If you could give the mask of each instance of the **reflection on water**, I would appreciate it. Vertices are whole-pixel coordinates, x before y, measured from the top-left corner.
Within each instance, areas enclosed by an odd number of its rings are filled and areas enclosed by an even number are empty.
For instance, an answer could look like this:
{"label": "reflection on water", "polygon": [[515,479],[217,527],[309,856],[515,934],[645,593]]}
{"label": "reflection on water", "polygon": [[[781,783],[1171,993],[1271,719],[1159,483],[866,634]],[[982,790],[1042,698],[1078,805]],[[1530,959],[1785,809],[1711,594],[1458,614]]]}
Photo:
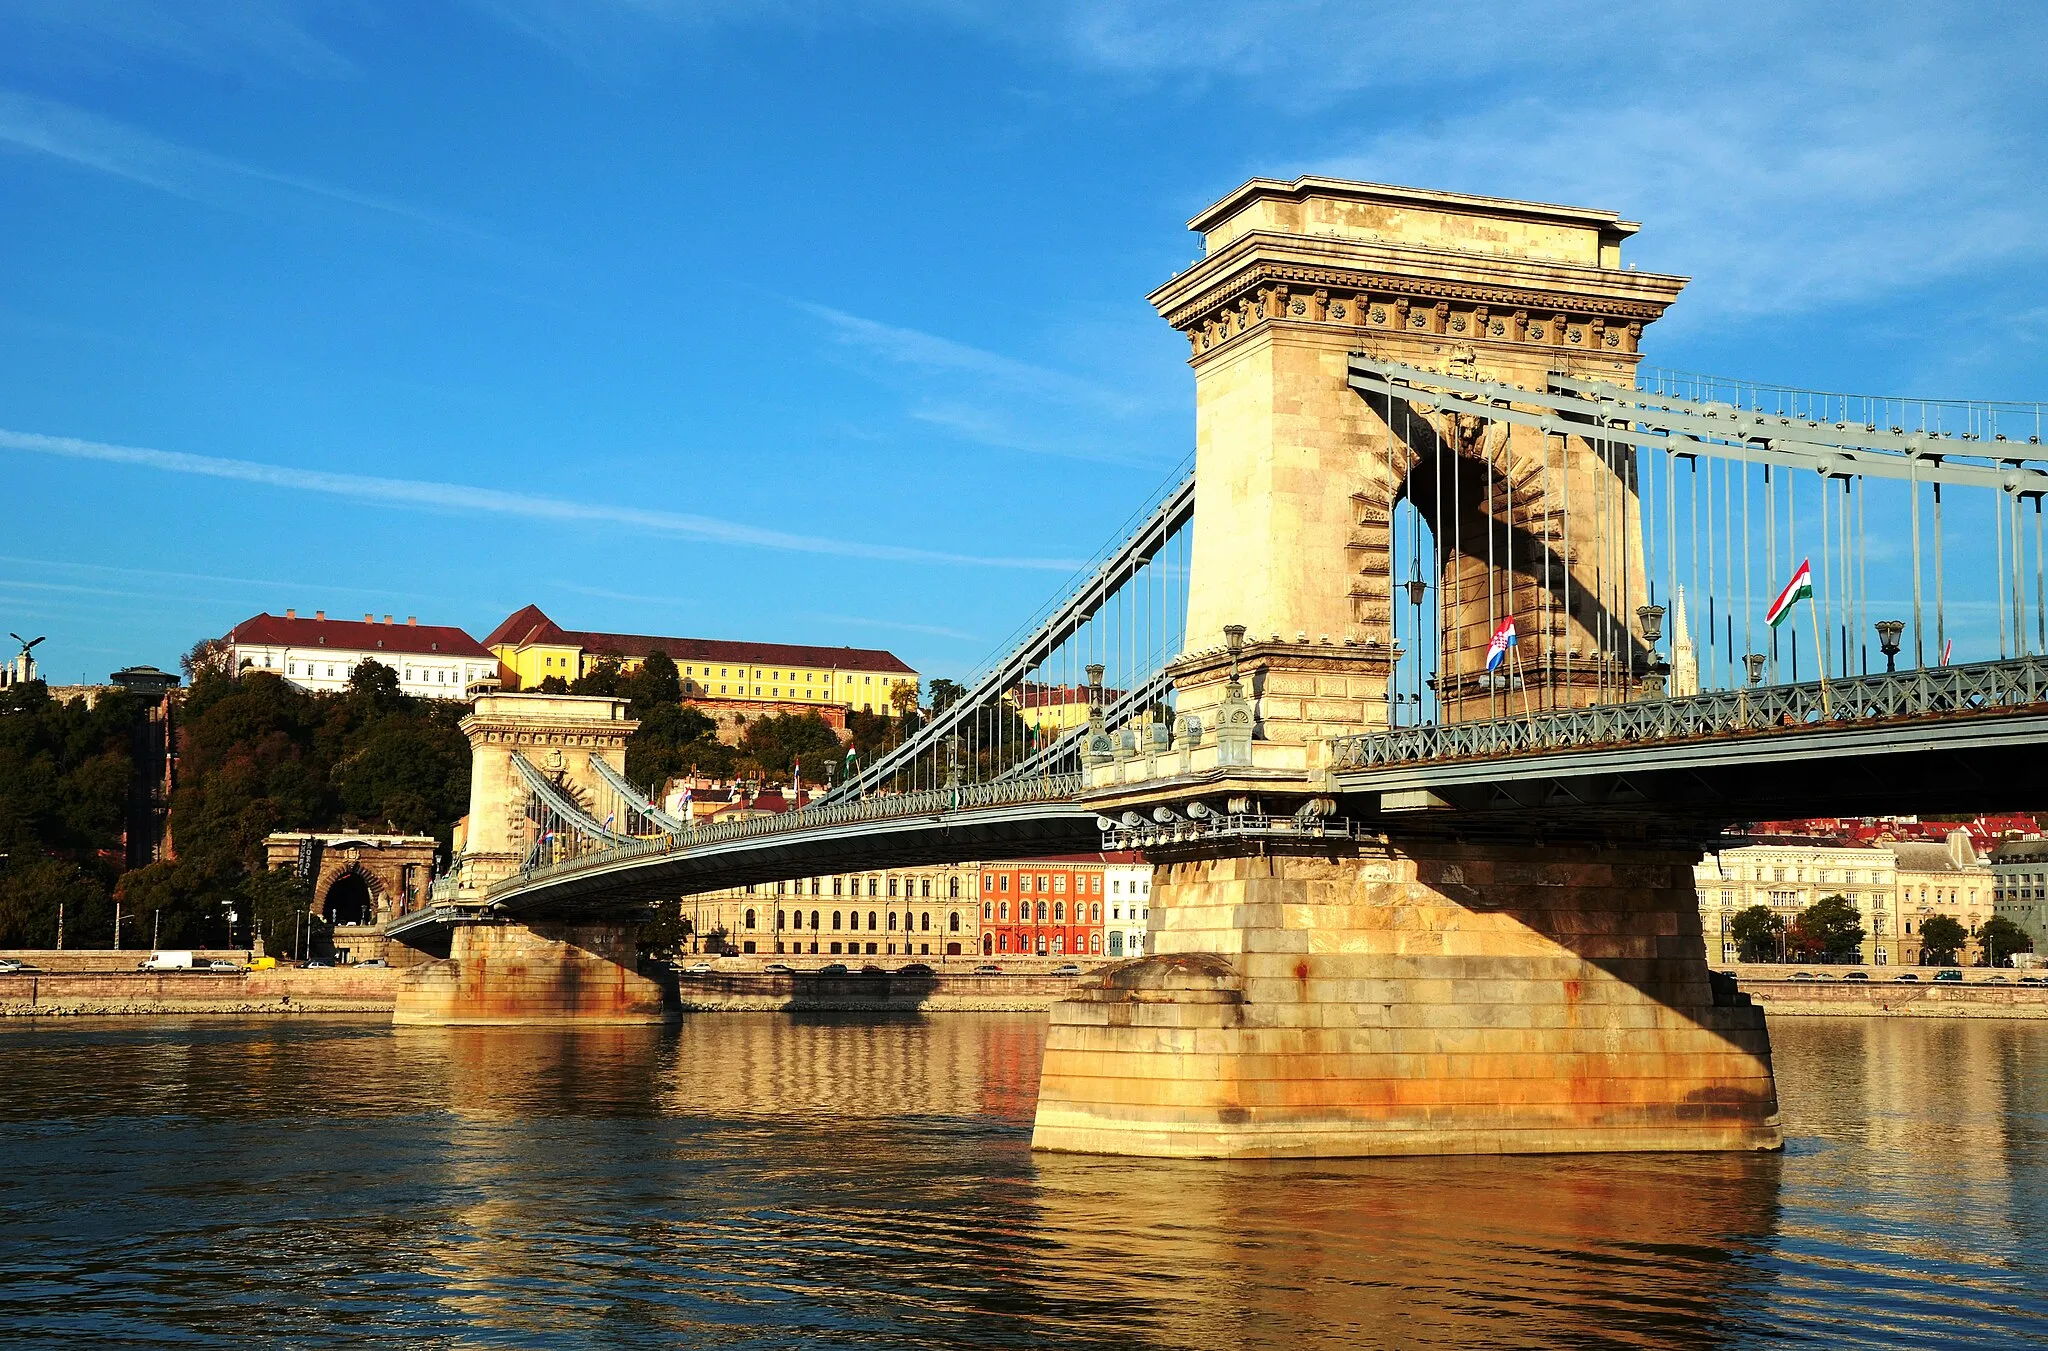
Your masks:
{"label": "reflection on water", "polygon": [[1782,1157],[1664,1156],[1210,1164],[1032,1155],[1027,1148],[1043,1021],[1023,1014],[887,1020],[718,1015],[666,1029],[393,1029],[373,1021],[68,1022],[0,1027],[0,1317],[12,1345],[327,1345],[394,1340],[429,1346],[1701,1346],[1806,1339],[1825,1345],[2011,1345],[2048,1340],[2042,1140],[2048,1104],[2048,1028],[2017,1023],[1800,1020],[1774,1026],[1790,1147]]}

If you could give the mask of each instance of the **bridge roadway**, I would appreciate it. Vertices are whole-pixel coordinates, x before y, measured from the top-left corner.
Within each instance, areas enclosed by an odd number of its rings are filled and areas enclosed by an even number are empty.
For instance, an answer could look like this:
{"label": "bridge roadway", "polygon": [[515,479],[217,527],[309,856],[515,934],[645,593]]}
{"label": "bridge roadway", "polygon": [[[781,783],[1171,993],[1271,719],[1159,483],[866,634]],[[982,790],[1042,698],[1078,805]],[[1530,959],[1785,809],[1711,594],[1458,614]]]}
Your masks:
{"label": "bridge roadway", "polygon": [[[1157,779],[1084,793],[1080,774],[887,796],[700,828],[683,838],[659,837],[518,873],[486,893],[490,910],[509,917],[560,919],[620,913],[678,895],[828,872],[1090,851],[1104,847],[1165,848],[1224,830],[1300,839],[1386,827],[1467,837],[1616,837],[1694,841],[1734,823],[1815,815],[1970,812],[2026,805],[2036,798],[2048,733],[2048,658],[2031,657],[1830,682],[1756,688],[1487,721],[1392,729],[1336,741],[1335,812],[1326,822],[1283,814],[1318,789],[1249,788],[1275,799],[1270,816],[1155,821],[1148,808],[1240,793],[1250,787],[1211,775]],[[395,935],[447,924],[465,912],[435,903],[390,926]]]}

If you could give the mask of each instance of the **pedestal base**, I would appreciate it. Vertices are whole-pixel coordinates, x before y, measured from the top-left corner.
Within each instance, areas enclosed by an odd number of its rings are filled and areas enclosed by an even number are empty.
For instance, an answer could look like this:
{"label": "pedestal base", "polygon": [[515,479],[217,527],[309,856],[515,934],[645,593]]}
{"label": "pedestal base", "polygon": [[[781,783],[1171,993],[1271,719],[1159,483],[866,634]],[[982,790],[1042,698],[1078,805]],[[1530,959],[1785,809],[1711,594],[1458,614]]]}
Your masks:
{"label": "pedestal base", "polygon": [[393,1023],[459,1025],[566,1023],[583,1025],[660,1023],[667,1014],[660,983],[638,973],[637,926],[616,924],[516,923],[464,923],[452,932],[449,957],[421,963],[400,973]]}
{"label": "pedestal base", "polygon": [[1688,855],[1667,851],[1422,844],[1374,858],[1232,857],[1160,865],[1152,889],[1158,955],[1113,967],[1052,1011],[1033,1144],[1038,1149],[1157,1156],[1222,1157],[1775,1149],[1781,1142],[1764,1014],[1706,967]]}

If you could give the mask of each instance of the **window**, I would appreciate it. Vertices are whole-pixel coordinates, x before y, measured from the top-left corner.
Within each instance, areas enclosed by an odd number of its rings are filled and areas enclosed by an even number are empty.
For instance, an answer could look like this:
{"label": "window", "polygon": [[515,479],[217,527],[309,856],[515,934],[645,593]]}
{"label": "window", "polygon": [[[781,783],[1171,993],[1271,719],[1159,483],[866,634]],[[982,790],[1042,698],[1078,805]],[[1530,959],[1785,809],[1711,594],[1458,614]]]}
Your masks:
{"label": "window", "polygon": [[992,903],[985,901],[983,919],[987,921],[993,918],[993,910]]}
{"label": "window", "polygon": [[1046,921],[1047,917],[1047,904],[1043,901],[1039,901],[1036,907],[1036,917],[1038,921],[1042,923]]}
{"label": "window", "polygon": [[998,909],[998,917],[1002,920],[1007,921],[1009,917],[1009,910],[1007,901],[999,902]]}
{"label": "window", "polygon": [[868,929],[873,932],[878,926],[876,920],[876,912],[870,911],[868,917]]}
{"label": "window", "polygon": [[931,926],[930,921],[931,917],[929,912],[925,912],[920,915],[920,929],[924,931],[929,931]]}
{"label": "window", "polygon": [[1096,902],[1091,905],[1091,920],[1098,923],[1102,918],[1102,906],[1100,902]]}
{"label": "window", "polygon": [[820,927],[820,912],[815,910],[810,913],[810,927],[814,931]]}
{"label": "window", "polygon": [[1101,885],[1102,879],[1100,874],[1096,874],[1092,876],[1091,889],[1093,893],[1099,895],[1102,889]]}
{"label": "window", "polygon": [[957,933],[961,932],[961,923],[958,911],[950,913],[948,927],[950,932]]}
{"label": "window", "polygon": [[776,921],[776,928],[780,930],[786,927],[786,912],[778,910]]}
{"label": "window", "polygon": [[744,911],[744,927],[750,931],[756,928],[756,911],[750,908]]}
{"label": "window", "polygon": [[1111,890],[1112,894],[1119,894],[1121,889],[1121,880],[1112,880],[1111,885]]}
{"label": "window", "polygon": [[929,878],[920,879],[920,897],[928,900],[931,896],[931,882]]}
{"label": "window", "polygon": [[1095,934],[1090,936],[1090,952],[1096,954],[1100,954],[1102,950],[1102,939],[1100,934]]}
{"label": "window", "polygon": [[984,874],[983,883],[983,889],[985,892],[994,891],[996,887],[995,879],[993,874]]}
{"label": "window", "polygon": [[949,879],[949,898],[954,899],[958,899],[960,895],[960,880],[957,876]]}
{"label": "window", "polygon": [[1004,892],[1008,892],[1010,888],[1010,876],[1004,873],[999,880],[999,891]]}
{"label": "window", "polygon": [[1059,874],[1054,876],[1054,889],[1056,893],[1064,894],[1067,889],[1067,874]]}
{"label": "window", "polygon": [[1057,923],[1063,923],[1065,919],[1064,902],[1055,902],[1053,909],[1053,920]]}
{"label": "window", "polygon": [[892,909],[887,916],[887,929],[892,932],[896,930],[897,926],[897,915]]}
{"label": "window", "polygon": [[870,876],[868,880],[868,894],[871,898],[878,894],[879,880]]}
{"label": "window", "polygon": [[832,928],[836,931],[842,929],[842,912],[833,912],[833,921]]}
{"label": "window", "polygon": [[1057,954],[1065,952],[1064,945],[1064,935],[1054,935],[1052,942],[1053,952]]}
{"label": "window", "polygon": [[892,898],[896,897],[898,893],[897,879],[893,876],[888,879],[887,890],[887,895]]}
{"label": "window", "polygon": [[1113,957],[1119,957],[1123,955],[1123,935],[1119,932],[1112,932],[1109,936],[1109,955]]}

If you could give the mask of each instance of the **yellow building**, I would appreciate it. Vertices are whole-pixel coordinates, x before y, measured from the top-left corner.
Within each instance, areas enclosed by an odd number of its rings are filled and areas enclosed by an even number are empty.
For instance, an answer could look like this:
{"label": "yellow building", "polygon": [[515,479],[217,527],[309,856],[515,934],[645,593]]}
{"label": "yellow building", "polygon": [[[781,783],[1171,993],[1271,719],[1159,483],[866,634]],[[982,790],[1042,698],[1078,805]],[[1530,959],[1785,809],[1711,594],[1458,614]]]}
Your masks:
{"label": "yellow building", "polygon": [[723,934],[727,943],[741,955],[861,958],[883,956],[981,960],[978,864],[922,866],[830,875],[733,888],[682,898],[682,914],[698,935]]}
{"label": "yellow building", "polygon": [[1956,959],[1964,965],[1973,965],[1980,959],[1977,935],[1983,923],[1996,913],[1996,877],[1990,865],[1977,857],[1968,835],[1959,830],[1950,833],[1945,843],[1901,842],[1891,845],[1898,858],[1898,911],[1909,962],[1917,963],[1922,959],[1916,933],[1925,920],[1941,914],[1958,921],[1972,938]]}
{"label": "yellow building", "polygon": [[[1025,682],[1007,692],[1005,697],[1023,723],[1035,732],[1062,731],[1086,724],[1090,715],[1087,686],[1069,685],[1051,685],[1034,682]],[[1115,699],[1117,693],[1105,691],[1105,700]]]}
{"label": "yellow building", "polygon": [[895,716],[898,689],[915,698],[919,674],[891,653],[881,650],[633,635],[563,630],[532,604],[510,615],[482,643],[497,657],[506,689],[534,689],[550,676],[573,682],[603,659],[612,658],[631,671],[655,651],[665,652],[676,664],[685,700],[726,700],[788,705],[836,705],[846,710]]}
{"label": "yellow building", "polygon": [[1708,961],[1719,964],[1738,961],[1738,946],[1730,930],[1734,916],[1751,906],[1767,906],[1788,928],[1800,912],[1825,897],[1841,894],[1857,906],[1865,936],[1860,959],[1867,965],[1894,965],[1908,960],[1898,918],[1898,860],[1891,845],[1867,846],[1844,840],[1788,837],[1763,840],[1708,855],[1694,870]]}

